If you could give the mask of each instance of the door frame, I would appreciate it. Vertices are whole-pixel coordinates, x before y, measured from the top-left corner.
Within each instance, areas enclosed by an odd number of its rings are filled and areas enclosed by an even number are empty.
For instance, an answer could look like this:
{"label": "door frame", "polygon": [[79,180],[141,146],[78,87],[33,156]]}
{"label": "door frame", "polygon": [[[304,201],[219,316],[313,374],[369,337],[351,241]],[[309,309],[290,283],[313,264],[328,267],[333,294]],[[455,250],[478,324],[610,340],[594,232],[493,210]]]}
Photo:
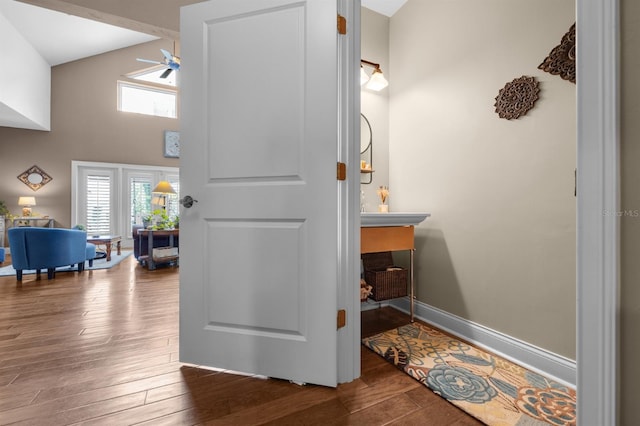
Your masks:
{"label": "door frame", "polygon": [[338,185],[339,211],[338,229],[340,242],[338,265],[338,308],[346,311],[346,326],[338,330],[337,348],[338,352],[338,383],[349,382],[360,377],[361,365],[361,343],[360,290],[358,285],[360,278],[360,160],[360,86],[359,81],[361,48],[360,21],[361,0],[337,0],[338,13],[347,19],[347,35],[338,35],[338,112],[338,159],[347,165],[347,179]]}
{"label": "door frame", "polygon": [[620,281],[619,222],[616,212],[620,211],[619,148],[619,0],[577,0],[577,152],[577,370],[578,419],[586,419],[583,424],[604,425],[617,425],[618,373],[618,314]]}
{"label": "door frame", "polygon": [[[620,211],[619,114],[619,68],[619,0],[576,0],[577,44],[577,184],[576,300],[577,318],[577,367],[578,419],[586,419],[583,424],[604,425],[617,425],[618,376],[619,352],[618,317],[620,282],[620,246],[619,221],[616,214],[604,214]],[[359,338],[354,335],[359,334],[359,304],[351,317],[350,343],[344,336],[339,337],[338,347],[339,355],[338,361],[344,377],[345,368],[349,367],[353,377],[358,377],[360,372],[359,359]],[[352,254],[350,242],[359,246],[359,237],[355,231],[359,226],[359,214],[343,213],[347,228],[342,228],[346,253]],[[360,15],[352,11],[352,40],[358,44],[349,48],[355,54],[359,54]],[[342,287],[339,291],[339,306],[349,306],[356,297]],[[357,260],[340,264],[341,277],[347,277]],[[341,131],[356,135],[360,130],[346,127],[341,122]],[[347,207],[352,209],[357,197],[352,196]],[[349,177],[353,184],[349,188],[353,191],[355,173],[350,173]],[[359,7],[361,1],[355,0],[348,6]],[[351,106],[359,111],[359,100]],[[351,169],[355,172],[355,163],[350,161]],[[343,54],[340,67],[345,67]]]}

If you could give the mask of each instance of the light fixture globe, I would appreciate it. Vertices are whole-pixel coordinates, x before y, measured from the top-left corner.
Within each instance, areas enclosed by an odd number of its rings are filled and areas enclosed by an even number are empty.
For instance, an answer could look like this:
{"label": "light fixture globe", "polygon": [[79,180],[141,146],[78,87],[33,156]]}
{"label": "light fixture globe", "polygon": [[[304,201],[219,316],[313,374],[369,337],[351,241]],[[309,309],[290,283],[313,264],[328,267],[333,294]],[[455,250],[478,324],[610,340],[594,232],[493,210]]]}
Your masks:
{"label": "light fixture globe", "polygon": [[380,69],[374,69],[370,79],[366,86],[367,88],[375,91],[379,91],[383,89],[389,85],[388,81],[384,77]]}

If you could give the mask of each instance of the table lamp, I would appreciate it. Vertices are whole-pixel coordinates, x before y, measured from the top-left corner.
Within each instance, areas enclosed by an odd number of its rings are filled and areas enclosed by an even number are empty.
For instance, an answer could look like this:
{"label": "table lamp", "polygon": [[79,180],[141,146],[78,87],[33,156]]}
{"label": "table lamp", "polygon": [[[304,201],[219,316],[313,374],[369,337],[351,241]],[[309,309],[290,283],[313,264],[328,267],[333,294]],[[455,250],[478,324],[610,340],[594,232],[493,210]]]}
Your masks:
{"label": "table lamp", "polygon": [[159,194],[153,197],[152,203],[162,205],[163,209],[166,209],[166,199],[167,195],[172,194],[176,194],[176,192],[168,181],[160,181],[152,191],[153,194]]}
{"label": "table lamp", "polygon": [[35,197],[31,196],[27,196],[23,197],[19,197],[18,204],[18,205],[23,207],[22,210],[22,216],[25,217],[29,217],[32,215],[32,211],[31,206],[35,206],[36,204]]}

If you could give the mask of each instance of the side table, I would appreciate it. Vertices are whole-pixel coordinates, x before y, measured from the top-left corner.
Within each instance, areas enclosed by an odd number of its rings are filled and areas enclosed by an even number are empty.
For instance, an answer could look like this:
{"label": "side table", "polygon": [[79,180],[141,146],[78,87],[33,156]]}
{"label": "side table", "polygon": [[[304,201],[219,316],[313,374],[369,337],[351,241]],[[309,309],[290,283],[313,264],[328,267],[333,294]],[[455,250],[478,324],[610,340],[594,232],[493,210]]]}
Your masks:
{"label": "side table", "polygon": [[87,242],[97,245],[105,245],[106,249],[106,262],[111,260],[112,247],[115,243],[116,245],[117,254],[120,255],[121,253],[121,236],[113,235],[105,235],[101,236],[87,236]]}
{"label": "side table", "polygon": [[170,256],[159,258],[154,257],[153,252],[154,248],[153,241],[154,236],[169,236],[169,247],[177,247],[175,244],[175,237],[179,237],[179,229],[163,230],[140,229],[138,232],[139,244],[143,244],[143,239],[146,238],[148,246],[148,251],[146,256],[140,256],[139,260],[145,262],[149,270],[155,270],[158,263],[168,263],[173,262],[177,265],[179,265],[179,254],[174,256]]}
{"label": "side table", "polygon": [[[46,225],[41,227],[54,228],[54,224],[55,220],[53,218],[45,217],[35,217],[32,216],[28,217],[19,217],[13,219],[13,227],[22,226],[38,226],[38,221],[46,222]],[[20,225],[21,222],[26,223],[26,225]]]}

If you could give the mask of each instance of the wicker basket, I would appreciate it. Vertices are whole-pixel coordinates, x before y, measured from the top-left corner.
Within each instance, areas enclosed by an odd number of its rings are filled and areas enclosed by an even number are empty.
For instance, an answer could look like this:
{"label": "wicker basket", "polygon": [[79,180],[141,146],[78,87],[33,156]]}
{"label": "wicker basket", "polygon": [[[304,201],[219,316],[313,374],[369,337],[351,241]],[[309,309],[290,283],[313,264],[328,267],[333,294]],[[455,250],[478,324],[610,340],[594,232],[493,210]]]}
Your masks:
{"label": "wicker basket", "polygon": [[[362,254],[365,279],[366,283],[372,286],[372,293],[371,298],[376,301],[385,300],[407,296],[408,273],[408,269],[393,266],[393,260],[391,252],[381,252],[375,253]],[[386,270],[389,268],[395,268],[392,270]]]}

